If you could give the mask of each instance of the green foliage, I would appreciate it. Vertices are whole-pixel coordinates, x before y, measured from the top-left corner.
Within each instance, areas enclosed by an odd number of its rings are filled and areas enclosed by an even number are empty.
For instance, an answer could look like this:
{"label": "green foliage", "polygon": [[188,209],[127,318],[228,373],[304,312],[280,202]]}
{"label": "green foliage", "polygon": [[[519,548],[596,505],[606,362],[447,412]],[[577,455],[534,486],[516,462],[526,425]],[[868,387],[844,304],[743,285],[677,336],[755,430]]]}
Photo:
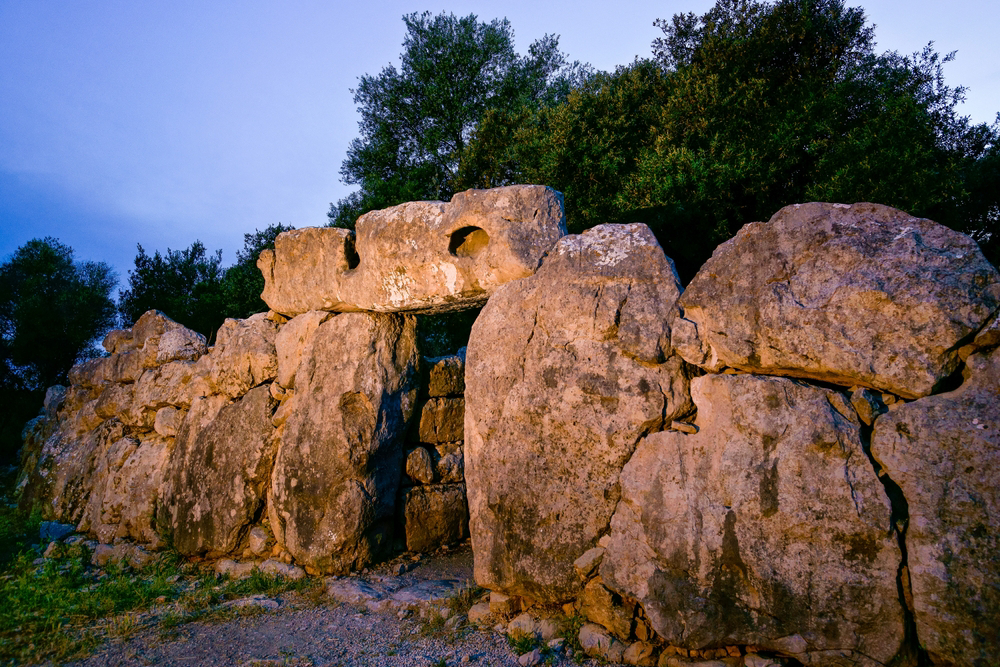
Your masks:
{"label": "green foliage", "polygon": [[568,224],[572,232],[605,222],[644,222],[650,225],[686,283],[718,244],[751,220],[766,220],[782,206],[803,201],[876,201],[942,222],[977,238],[992,261],[998,262],[1000,211],[997,147],[1000,125],[972,125],[955,111],[965,91],[944,85],[942,67],[952,56],[941,57],[930,47],[910,57],[874,53],[873,31],[859,8],[847,8],[841,0],[721,0],[705,15],[681,14],[657,23],[665,35],[654,43],[654,57],[597,77],[572,92],[562,105],[488,112],[478,127],[459,169],[461,187],[491,187],[518,182],[542,182],[565,193]]}
{"label": "green foliage", "polygon": [[196,241],[186,250],[168,250],[164,256],[158,250],[150,257],[139,244],[133,270],[129,270],[129,287],[120,293],[119,309],[124,326],[131,326],[142,314],[151,309],[157,309],[181,324],[211,338],[224,319],[223,274],[221,267],[221,249],[210,255],[201,241]]}
{"label": "green foliage", "polygon": [[460,18],[452,14],[423,12],[403,16],[406,27],[400,70],[390,64],[376,76],[364,75],[353,92],[361,117],[359,127],[361,136],[352,141],[340,173],[345,183],[359,185],[360,191],[332,205],[328,214],[332,225],[351,228],[358,214],[412,200],[447,199],[455,192],[454,180],[472,131],[486,111],[550,105],[563,98],[574,83],[585,78],[589,69],[576,63],[568,63],[558,48],[558,39],[549,34],[531,44],[528,56],[519,56],[514,49],[512,28],[506,19],[480,23],[474,14]]}
{"label": "green foliage", "polygon": [[0,465],[12,460],[21,443],[21,431],[26,421],[37,415],[46,386],[66,382],[66,374],[75,361],[97,354],[95,344],[115,322],[115,308],[110,296],[116,282],[116,275],[105,262],[75,262],[72,249],[53,238],[31,240],[16,250],[0,267],[0,404]]}
{"label": "green foliage", "polygon": [[117,277],[106,263],[74,261],[72,249],[53,238],[30,240],[0,266],[0,384],[26,389],[42,389],[65,380],[67,372],[76,360],[94,355],[93,345],[115,322],[114,302],[109,298]]}
{"label": "green foliage", "polygon": [[134,269],[129,272],[129,287],[120,294],[118,306],[124,326],[131,326],[146,310],[157,309],[178,322],[204,335],[211,340],[226,317],[245,318],[255,313],[266,311],[268,306],[259,298],[264,286],[264,279],[256,264],[260,251],[274,247],[275,236],[294,228],[280,223],[244,235],[244,248],[237,252],[236,264],[222,269],[221,249],[210,255],[201,241],[196,241],[186,250],[167,250],[165,256],[156,251],[152,257],[139,245]]}
{"label": "green foliage", "polygon": [[264,278],[256,263],[261,252],[266,249],[274,249],[275,238],[281,233],[295,228],[278,223],[267,227],[263,231],[259,230],[244,235],[244,248],[237,252],[236,263],[225,270],[222,281],[225,307],[224,313],[225,317],[244,319],[255,313],[267,311],[268,307],[260,297],[264,287]]}

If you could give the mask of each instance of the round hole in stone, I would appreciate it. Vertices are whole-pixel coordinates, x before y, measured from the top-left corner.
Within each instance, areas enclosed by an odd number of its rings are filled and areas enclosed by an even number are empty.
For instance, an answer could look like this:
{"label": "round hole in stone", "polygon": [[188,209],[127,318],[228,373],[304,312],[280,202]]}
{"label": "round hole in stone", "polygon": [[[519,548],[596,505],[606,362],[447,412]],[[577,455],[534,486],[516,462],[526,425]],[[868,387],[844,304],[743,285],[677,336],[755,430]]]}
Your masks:
{"label": "round hole in stone", "polygon": [[348,270],[352,270],[358,267],[360,263],[360,258],[356,250],[355,243],[355,237],[352,235],[345,238],[344,247],[344,252]]}
{"label": "round hole in stone", "polygon": [[449,250],[451,254],[459,257],[475,257],[488,245],[490,238],[486,231],[478,227],[472,226],[467,226],[459,229],[451,234],[449,246]]}

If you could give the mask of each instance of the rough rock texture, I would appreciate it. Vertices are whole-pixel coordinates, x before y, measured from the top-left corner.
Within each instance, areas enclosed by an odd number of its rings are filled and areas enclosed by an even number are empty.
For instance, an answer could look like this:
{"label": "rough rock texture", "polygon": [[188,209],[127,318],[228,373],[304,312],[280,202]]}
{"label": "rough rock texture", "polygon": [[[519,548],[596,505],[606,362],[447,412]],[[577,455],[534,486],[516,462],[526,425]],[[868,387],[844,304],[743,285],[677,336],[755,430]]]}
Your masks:
{"label": "rough rock texture", "polygon": [[344,229],[300,230],[279,234],[274,251],[263,251],[258,263],[267,283],[262,298],[276,312],[292,316],[309,310],[399,312],[443,312],[480,306],[499,285],[531,274],[546,251],[566,232],[561,195],[543,186],[524,185],[484,190],[472,190],[456,194],[450,202],[412,202],[363,215],[356,223],[356,236]]}
{"label": "rough rock texture", "polygon": [[357,255],[354,250],[354,232],[344,229],[323,227],[293,230],[279,234],[275,240],[275,249],[262,251],[257,263],[265,279],[265,286],[261,297],[272,310],[290,316],[305,313],[312,310],[345,312],[358,309],[343,299],[340,294],[344,275],[355,268]]}
{"label": "rough rock texture", "polygon": [[460,541],[468,537],[468,513],[465,488],[463,484],[443,484],[428,486],[415,486],[405,491],[403,500],[404,506],[406,549],[413,552],[431,551],[442,545]]}
{"label": "rough rock texture", "polygon": [[394,513],[396,494],[403,463],[402,432],[414,409],[418,361],[414,318],[401,316],[347,313],[331,318],[317,329],[295,377],[296,389],[283,430],[273,472],[268,507],[271,526],[277,539],[300,563],[325,572],[344,572],[365,564],[385,545],[385,530]]}
{"label": "rough rock texture", "polygon": [[270,476],[276,445],[271,419],[275,406],[267,387],[256,387],[236,402],[219,408],[217,413],[206,426],[199,411],[204,404],[209,412],[216,411],[211,401],[201,402],[192,409],[179,431],[168,479],[164,485],[161,523],[170,526],[174,547],[183,555],[206,554],[214,556],[230,553],[236,548],[263,503]]}
{"label": "rough rock texture", "polygon": [[421,442],[432,444],[460,441],[464,439],[464,424],[465,402],[463,398],[432,398],[424,406],[422,410],[419,425],[419,438]]}
{"label": "rough rock texture", "polygon": [[582,586],[572,563],[594,545],[607,528],[619,494],[618,475],[640,438],[691,410],[687,368],[669,349],[664,323],[681,289],[675,271],[646,225],[605,225],[560,240],[534,276],[505,285],[490,300],[473,326],[466,365],[465,462],[477,583],[493,590],[554,602],[572,598]]}
{"label": "rough rock texture", "polygon": [[252,388],[272,380],[277,376],[278,364],[275,342],[278,326],[262,312],[244,320],[227,319],[217,333],[217,341],[210,356],[212,360],[210,383],[218,393],[234,398],[241,396]]}
{"label": "rough rock texture", "polygon": [[908,505],[909,521],[905,536],[917,636],[936,664],[977,665],[995,664],[1000,656],[1000,589],[996,586],[1000,578],[1000,498],[995,475],[1000,466],[1000,350],[987,355],[979,353],[968,358],[967,381],[955,391],[928,397],[901,406],[876,419],[871,451],[890,477],[900,487]]}
{"label": "rough rock texture", "polygon": [[606,587],[639,600],[654,630],[668,643],[695,649],[735,644],[750,644],[789,654],[806,664],[845,665],[885,663],[900,650],[905,619],[895,583],[902,556],[889,530],[890,504],[862,448],[857,416],[843,394],[786,379],[741,375],[703,376],[692,381],[691,390],[697,408],[697,435],[661,431],[644,439],[621,474],[622,498],[612,522],[611,539],[600,569]]}
{"label": "rough rock texture", "polygon": [[674,345],[685,360],[715,372],[727,366],[755,373],[811,378],[848,386],[858,385],[885,390],[910,399],[927,395],[959,366],[959,349],[1000,307],[1000,276],[970,238],[925,219],[920,219],[876,203],[852,205],[812,203],[785,207],[765,223],[749,223],[732,239],[721,245],[692,281],[678,302],[683,314],[672,323]]}
{"label": "rough rock texture", "polygon": [[78,529],[83,532],[93,532],[101,543],[110,543],[119,538],[127,538],[156,547],[164,546],[162,538],[157,531],[156,520],[158,493],[165,474],[174,443],[173,439],[147,433],[141,441],[128,437],[120,438],[98,457],[86,508]]}
{"label": "rough rock texture", "polygon": [[294,377],[299,365],[303,352],[307,347],[317,328],[330,317],[329,313],[321,311],[310,311],[293,318],[281,327],[276,336],[275,341],[278,369],[276,379],[279,385],[289,389],[294,388]]}
{"label": "rough rock texture", "polygon": [[426,360],[428,371],[427,389],[429,397],[435,397],[460,396],[464,394],[465,388],[464,378],[465,366],[465,356],[466,348],[461,348],[457,354],[441,357],[433,358]]}

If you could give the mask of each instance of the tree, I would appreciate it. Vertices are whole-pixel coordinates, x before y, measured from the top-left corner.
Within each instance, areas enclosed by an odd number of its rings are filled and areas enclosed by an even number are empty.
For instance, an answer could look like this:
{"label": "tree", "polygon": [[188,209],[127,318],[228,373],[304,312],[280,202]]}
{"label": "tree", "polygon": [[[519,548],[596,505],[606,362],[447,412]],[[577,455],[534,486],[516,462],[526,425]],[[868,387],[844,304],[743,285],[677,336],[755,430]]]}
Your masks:
{"label": "tree", "polygon": [[72,249],[53,238],[33,239],[22,246],[0,266],[0,402],[4,406],[0,413],[0,462],[9,461],[20,447],[20,433],[26,421],[37,414],[46,386],[66,382],[66,374],[74,362],[97,354],[95,343],[115,324],[115,307],[110,295],[118,279],[106,263],[74,261]]}
{"label": "tree", "polygon": [[541,182],[565,192],[568,223],[573,232],[601,222],[647,222],[676,263],[683,280],[689,280],[715,247],[751,220],[765,220],[784,205],[804,201],[876,201],[928,217],[975,236],[994,263],[1000,236],[1000,202],[997,161],[1000,125],[973,125],[955,111],[965,90],[944,85],[942,67],[952,56],[941,57],[930,47],[910,57],[874,53],[873,32],[860,9],[845,7],[841,0],[720,0],[705,15],[681,14],[657,23],[665,35],[654,43],[654,60],[638,62],[582,86],[557,107],[486,114],[464,156],[473,177],[462,185],[501,185],[513,182]]}
{"label": "tree", "polygon": [[361,136],[352,141],[340,173],[345,183],[360,186],[360,191],[331,205],[329,216],[333,225],[351,227],[358,214],[412,200],[449,198],[454,192],[456,173],[474,128],[487,110],[542,106],[563,99],[573,84],[586,76],[589,69],[577,63],[569,64],[558,48],[558,39],[548,34],[531,45],[527,56],[520,56],[514,51],[512,27],[505,19],[481,24],[473,14],[460,19],[452,14],[421,13],[402,17],[407,29],[399,71],[390,64],[376,76],[364,75],[353,92],[361,117],[359,125]]}
{"label": "tree", "polygon": [[222,281],[221,249],[210,255],[200,241],[196,241],[186,250],[168,250],[164,256],[157,251],[150,257],[139,244],[134,269],[129,271],[129,287],[120,293],[118,307],[124,326],[130,326],[147,310],[158,309],[176,321],[202,334],[211,339],[225,318],[225,300]]}
{"label": "tree", "polygon": [[113,270],[104,262],[75,262],[71,248],[53,238],[33,239],[19,248],[0,268],[0,359],[3,384],[32,389],[40,389],[65,381],[68,370],[77,360],[95,355],[94,342],[115,324],[115,306],[109,295],[118,280]]}
{"label": "tree", "polygon": [[237,262],[225,270],[222,282],[225,317],[246,318],[255,313],[267,311],[268,307],[263,301],[260,296],[264,288],[264,278],[256,263],[261,252],[265,249],[274,249],[275,238],[281,233],[295,228],[278,223],[267,227],[262,231],[258,230],[244,235],[244,246],[242,250],[237,251]]}

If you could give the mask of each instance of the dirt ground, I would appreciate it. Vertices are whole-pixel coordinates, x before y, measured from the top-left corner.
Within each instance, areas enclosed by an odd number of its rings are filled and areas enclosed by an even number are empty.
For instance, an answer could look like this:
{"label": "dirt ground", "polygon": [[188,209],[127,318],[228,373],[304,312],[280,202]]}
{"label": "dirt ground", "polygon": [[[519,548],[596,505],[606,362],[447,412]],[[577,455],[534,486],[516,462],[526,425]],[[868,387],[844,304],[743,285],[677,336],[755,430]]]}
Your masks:
{"label": "dirt ground", "polygon": [[[471,665],[518,666],[518,656],[513,653],[504,635],[492,629],[478,629],[465,623],[456,629],[431,627],[419,612],[409,613],[359,602],[338,602],[321,591],[311,595],[291,593],[255,601],[237,609],[242,613],[226,621],[195,621],[164,630],[154,611],[130,639],[109,641],[88,659],[72,664],[77,667],[145,667],[151,665],[170,667],[209,665],[223,667],[297,667],[374,666],[433,667]],[[458,552],[425,557],[411,570],[397,577],[378,570],[352,580],[368,582],[383,589],[395,590],[434,581],[472,582],[472,553],[468,548]],[[547,655],[548,664],[575,664],[563,654]]]}

